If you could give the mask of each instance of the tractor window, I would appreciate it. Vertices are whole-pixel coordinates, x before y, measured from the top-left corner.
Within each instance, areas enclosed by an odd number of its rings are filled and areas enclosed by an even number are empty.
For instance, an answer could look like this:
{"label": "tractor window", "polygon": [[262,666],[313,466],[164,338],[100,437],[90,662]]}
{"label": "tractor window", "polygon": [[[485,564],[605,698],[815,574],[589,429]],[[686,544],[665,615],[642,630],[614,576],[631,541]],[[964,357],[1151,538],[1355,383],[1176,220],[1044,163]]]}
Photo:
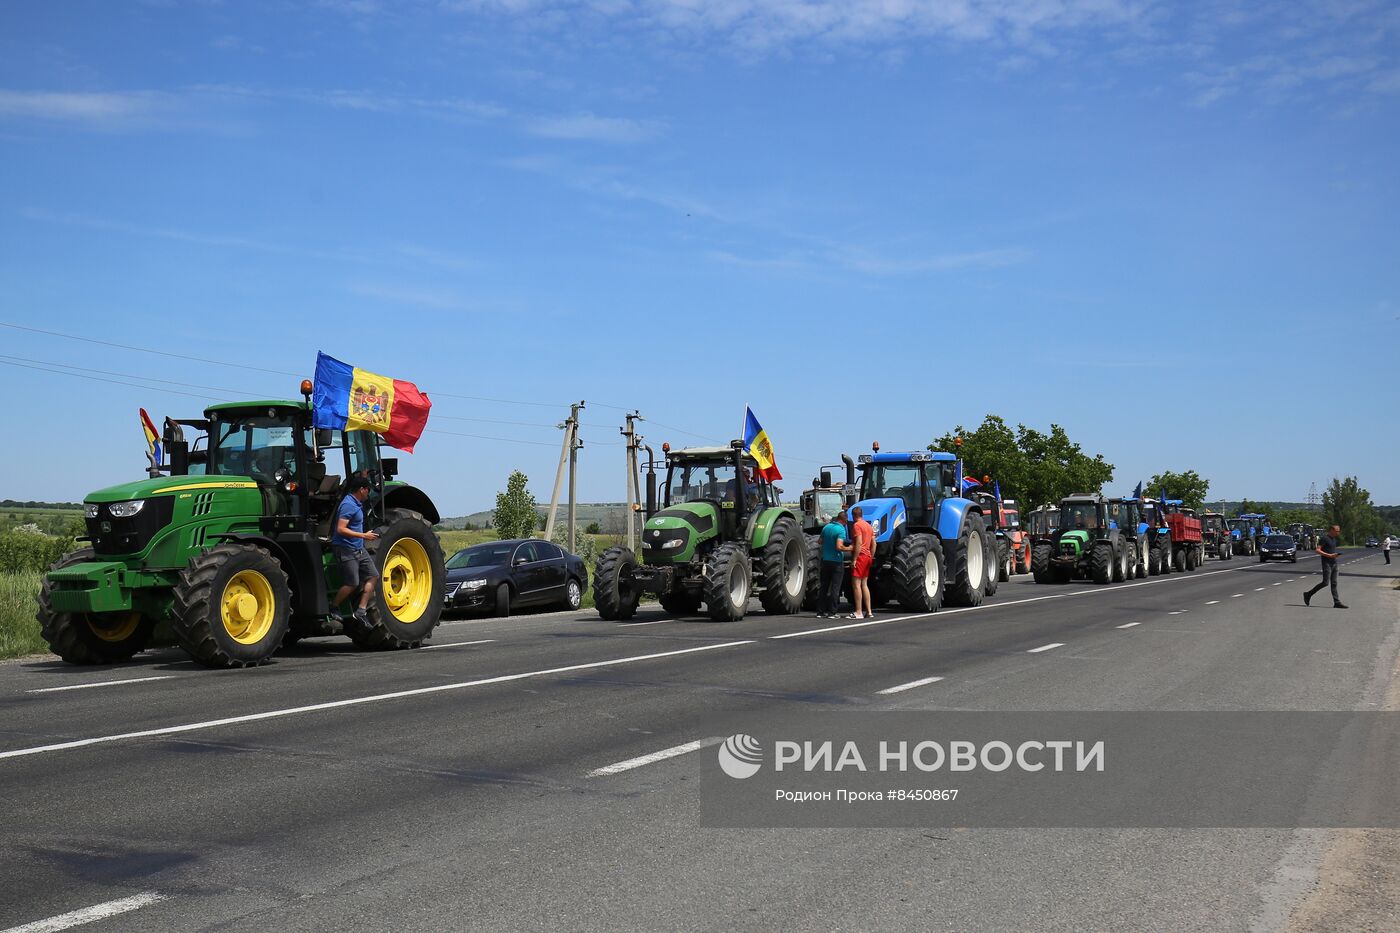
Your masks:
{"label": "tractor window", "polygon": [[274,484],[277,471],[285,468],[294,474],[296,470],[296,448],[298,432],[291,416],[244,415],[210,422],[210,445],[207,469],[208,475],[249,476],[269,484]]}
{"label": "tractor window", "polygon": [[1003,515],[1004,527],[1016,529],[1020,529],[1019,514],[1018,510],[1003,508],[1002,513]]}
{"label": "tractor window", "polygon": [[732,508],[737,501],[738,484],[733,464],[676,464],[670,468],[667,495],[667,505],[704,500],[719,501],[722,505]]}
{"label": "tractor window", "polygon": [[841,493],[821,492],[817,494],[817,502],[816,515],[837,515],[844,507],[844,502]]}
{"label": "tractor window", "polygon": [[872,464],[864,471],[861,494],[861,499],[882,498],[903,498],[908,508],[920,508],[923,501],[920,491],[920,484],[924,477],[921,464],[910,464]]}
{"label": "tractor window", "polygon": [[1068,530],[1083,529],[1090,530],[1097,529],[1099,525],[1098,506],[1093,503],[1062,504],[1059,528]]}

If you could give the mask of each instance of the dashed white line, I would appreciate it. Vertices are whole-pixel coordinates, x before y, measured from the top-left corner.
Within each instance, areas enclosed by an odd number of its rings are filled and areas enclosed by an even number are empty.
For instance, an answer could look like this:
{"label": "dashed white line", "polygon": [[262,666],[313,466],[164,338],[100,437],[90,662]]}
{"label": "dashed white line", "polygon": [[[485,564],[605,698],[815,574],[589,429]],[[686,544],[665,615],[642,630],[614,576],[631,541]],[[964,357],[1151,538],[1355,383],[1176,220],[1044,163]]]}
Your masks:
{"label": "dashed white line", "polygon": [[1141,624],[1140,622],[1130,622],[1122,625],[1114,626],[1118,629],[1125,629],[1137,626]]}
{"label": "dashed white line", "polygon": [[480,640],[454,643],[446,643],[421,646],[422,650],[463,647],[468,646],[494,642],[496,639],[484,639]]}
{"label": "dashed white line", "polygon": [[933,676],[886,688],[876,692],[881,695],[888,695],[897,693],[942,681],[944,678],[940,676]]}
{"label": "dashed white line", "polygon": [[1182,614],[1187,612],[1190,610],[1177,610],[1175,611],[1170,611],[1168,615],[1173,615]]}
{"label": "dashed white line", "polygon": [[285,717],[299,714],[346,707],[487,685],[503,683],[550,675],[619,665],[753,644],[754,639],[725,642],[669,651],[511,674],[320,703],[305,706],[277,709],[221,719],[196,722],[132,732],[93,737],[48,745],[0,751],[0,759],[21,757],[131,739],[168,735],[224,726]]}
{"label": "dashed white line", "polygon": [[1266,588],[1262,587],[1255,588],[1255,592],[1263,591]]}
{"label": "dashed white line", "polygon": [[1028,653],[1038,653],[1043,652],[1064,646],[1064,643],[1051,643],[1039,647],[1028,650]]}
{"label": "dashed white line", "polygon": [[596,769],[588,773],[589,777],[608,776],[693,752],[702,748],[720,743],[724,739],[713,737],[686,743]]}
{"label": "dashed white line", "polygon": [[1239,598],[1243,596],[1244,594],[1240,593],[1242,594],[1232,594],[1231,598]]}
{"label": "dashed white line", "polygon": [[144,892],[137,895],[106,902],[7,929],[2,933],[52,933],[132,911],[142,908],[166,899],[167,895],[151,892]]}
{"label": "dashed white line", "polygon": [[94,682],[88,683],[26,690],[25,693],[42,693],[66,691],[158,681],[172,679],[173,675],[163,675],[122,680]]}
{"label": "dashed white line", "polygon": [[1204,604],[1209,605],[1214,605],[1219,603],[1219,600],[1210,600],[1212,601],[1208,601]]}
{"label": "dashed white line", "polygon": [[1271,586],[1277,586],[1282,585],[1282,581],[1278,582],[1276,582],[1271,584]]}

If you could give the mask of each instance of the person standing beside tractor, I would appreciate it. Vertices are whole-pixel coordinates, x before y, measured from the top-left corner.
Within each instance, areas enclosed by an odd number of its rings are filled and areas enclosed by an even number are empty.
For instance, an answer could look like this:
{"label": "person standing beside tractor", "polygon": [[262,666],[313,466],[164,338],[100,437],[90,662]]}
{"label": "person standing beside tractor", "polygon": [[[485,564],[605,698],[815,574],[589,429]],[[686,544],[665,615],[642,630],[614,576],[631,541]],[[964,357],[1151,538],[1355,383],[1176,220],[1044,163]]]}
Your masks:
{"label": "person standing beside tractor", "polygon": [[847,543],[847,533],[843,523],[843,517],[839,513],[827,516],[821,533],[820,596],[818,618],[838,618],[841,591],[844,580],[844,554],[852,551],[853,547]]}
{"label": "person standing beside tractor", "polygon": [[1337,563],[1340,526],[1333,524],[1328,534],[1320,537],[1316,550],[1320,556],[1323,580],[1303,595],[1305,605],[1310,605],[1311,597],[1329,584],[1334,601],[1334,608],[1344,609],[1349,608],[1341,602],[1338,592],[1338,572]]}
{"label": "person standing beside tractor", "polygon": [[871,524],[863,519],[863,509],[857,505],[850,511],[853,522],[852,530],[855,552],[852,574],[852,584],[855,619],[873,618],[872,600],[869,585],[869,578],[874,552],[874,532]]}
{"label": "person standing beside tractor", "polygon": [[1390,554],[1392,543],[1392,537],[1387,533],[1382,540],[1381,545],[1381,549],[1386,565],[1391,564]]}
{"label": "person standing beside tractor", "polygon": [[356,592],[360,594],[359,604],[353,609],[350,617],[363,626],[369,627],[367,608],[374,593],[378,571],[365,549],[365,542],[378,540],[377,532],[364,532],[364,514],[363,505],[369,498],[371,484],[368,478],[356,475],[349,480],[347,492],[338,508],[331,544],[342,577],[342,585],[331,601],[332,607],[336,607]]}

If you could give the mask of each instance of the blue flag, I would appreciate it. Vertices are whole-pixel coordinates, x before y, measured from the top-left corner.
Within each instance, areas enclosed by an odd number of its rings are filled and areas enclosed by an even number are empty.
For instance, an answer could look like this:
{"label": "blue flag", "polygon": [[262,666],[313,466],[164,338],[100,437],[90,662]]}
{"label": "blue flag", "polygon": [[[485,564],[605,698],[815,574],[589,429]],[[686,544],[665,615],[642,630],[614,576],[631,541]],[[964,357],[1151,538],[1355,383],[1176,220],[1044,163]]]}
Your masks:
{"label": "blue flag", "polygon": [[1143,494],[1143,483],[1140,481],[1133,492],[1131,498],[1136,499],[1141,499]]}
{"label": "blue flag", "polygon": [[972,477],[964,477],[962,480],[962,488],[964,491],[978,487],[982,485],[979,481]]}
{"label": "blue flag", "polygon": [[999,485],[999,480],[994,481],[994,491],[996,500],[999,502],[1002,500],[1002,496]]}

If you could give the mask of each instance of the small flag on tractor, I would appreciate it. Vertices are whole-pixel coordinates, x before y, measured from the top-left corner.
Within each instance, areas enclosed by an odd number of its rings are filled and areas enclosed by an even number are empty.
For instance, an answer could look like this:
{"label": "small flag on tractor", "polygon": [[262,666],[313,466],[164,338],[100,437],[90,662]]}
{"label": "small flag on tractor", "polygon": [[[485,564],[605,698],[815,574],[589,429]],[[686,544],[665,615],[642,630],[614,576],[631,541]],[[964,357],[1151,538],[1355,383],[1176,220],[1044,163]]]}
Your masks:
{"label": "small flag on tractor", "polygon": [[381,434],[385,443],[410,453],[425,428],[432,402],[412,383],[377,375],[318,352],[313,391],[313,423],[315,427],[350,431],[366,430]]}
{"label": "small flag on tractor", "polygon": [[1133,492],[1131,498],[1136,499],[1141,499],[1143,494],[1143,483],[1140,481]]}
{"label": "small flag on tractor", "polygon": [[994,480],[994,492],[995,498],[997,502],[1002,502],[1002,495],[999,484],[999,480]]}
{"label": "small flag on tractor", "polygon": [[758,422],[751,409],[746,407],[744,435],[744,452],[753,457],[757,464],[759,474],[769,482],[780,480],[782,476],[776,463],[773,447],[767,433]]}
{"label": "small flag on tractor", "polygon": [[983,484],[973,477],[964,477],[962,480],[962,487],[964,491],[979,487]]}
{"label": "small flag on tractor", "polygon": [[163,465],[163,453],[161,439],[152,420],[143,407],[139,411],[140,420],[148,448],[148,454],[152,467],[159,467]]}

